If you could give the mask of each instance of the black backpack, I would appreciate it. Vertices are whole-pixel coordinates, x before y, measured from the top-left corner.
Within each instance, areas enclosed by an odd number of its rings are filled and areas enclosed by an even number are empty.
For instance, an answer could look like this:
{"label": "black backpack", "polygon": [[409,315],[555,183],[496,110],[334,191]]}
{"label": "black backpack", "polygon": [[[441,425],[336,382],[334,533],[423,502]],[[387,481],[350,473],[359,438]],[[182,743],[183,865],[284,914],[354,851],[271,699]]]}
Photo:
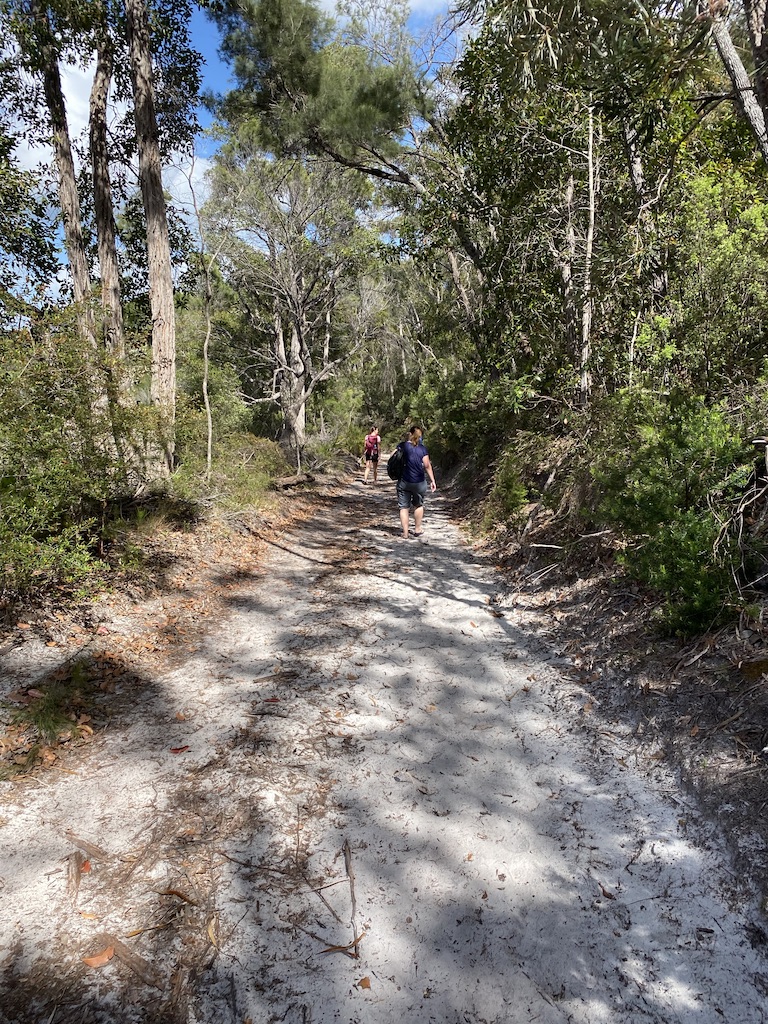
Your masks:
{"label": "black backpack", "polygon": [[401,479],[404,467],[404,454],[402,448],[402,444],[399,444],[389,457],[387,464],[387,473],[390,478],[398,481]]}

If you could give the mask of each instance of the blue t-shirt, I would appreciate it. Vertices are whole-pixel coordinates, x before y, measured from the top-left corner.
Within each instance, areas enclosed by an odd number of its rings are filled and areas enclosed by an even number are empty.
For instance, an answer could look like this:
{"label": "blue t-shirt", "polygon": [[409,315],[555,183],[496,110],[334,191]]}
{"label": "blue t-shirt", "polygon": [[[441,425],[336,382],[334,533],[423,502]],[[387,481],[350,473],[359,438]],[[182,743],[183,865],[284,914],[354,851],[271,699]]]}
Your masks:
{"label": "blue t-shirt", "polygon": [[426,448],[421,441],[415,446],[408,441],[403,443],[404,461],[403,473],[401,478],[402,482],[419,483],[426,479],[425,471],[422,460],[428,453]]}

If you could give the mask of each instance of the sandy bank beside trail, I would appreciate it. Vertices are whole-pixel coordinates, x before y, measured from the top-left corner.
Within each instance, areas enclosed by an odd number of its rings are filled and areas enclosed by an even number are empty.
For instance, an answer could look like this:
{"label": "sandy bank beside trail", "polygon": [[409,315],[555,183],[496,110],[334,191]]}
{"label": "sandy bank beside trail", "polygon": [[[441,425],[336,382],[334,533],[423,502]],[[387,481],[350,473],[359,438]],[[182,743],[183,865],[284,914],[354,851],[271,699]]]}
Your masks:
{"label": "sandy bank beside trail", "polygon": [[[425,524],[428,542],[398,542],[392,486],[381,484],[323,498],[314,518],[286,537],[273,539],[266,572],[230,589],[228,616],[179,667],[144,682],[129,715],[104,733],[81,763],[29,789],[4,786],[0,905],[5,1020],[26,1021],[149,1021],[382,1024],[400,1018],[414,1022],[513,1024],[528,1022],[703,1024],[765,1020],[768,963],[751,941],[759,930],[759,912],[736,886],[722,848],[662,764],[637,757],[627,727],[600,719],[600,709],[561,674],[562,663],[536,633],[527,612],[497,599],[498,580],[462,542],[439,497],[430,503]],[[154,972],[149,978],[119,956],[99,970],[81,964],[105,934],[116,936]],[[104,849],[74,890],[62,870],[73,850],[67,827]]]}

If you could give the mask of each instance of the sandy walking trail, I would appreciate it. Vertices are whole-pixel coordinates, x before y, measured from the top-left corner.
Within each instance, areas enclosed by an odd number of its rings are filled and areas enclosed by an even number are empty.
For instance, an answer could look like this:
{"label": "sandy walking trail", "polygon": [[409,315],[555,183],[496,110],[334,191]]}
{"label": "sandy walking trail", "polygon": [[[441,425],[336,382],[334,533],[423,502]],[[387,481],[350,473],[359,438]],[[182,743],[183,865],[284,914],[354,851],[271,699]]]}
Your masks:
{"label": "sandy walking trail", "polygon": [[[3,788],[0,869],[0,1019],[11,1023],[89,1021],[286,1024],[465,1024],[750,1024],[768,1019],[768,963],[758,942],[761,914],[732,873],[722,842],[663,764],[635,748],[630,722],[610,721],[567,674],[568,664],[462,538],[440,493],[428,504],[424,541],[398,541],[393,486],[355,483],[321,497],[311,519],[271,541],[263,570],[228,589],[228,613],[195,651],[136,692],[129,717],[104,732],[81,762],[32,788]],[[104,967],[88,968],[81,957],[109,946],[118,952]],[[72,879],[73,850],[88,858],[89,870]]]}

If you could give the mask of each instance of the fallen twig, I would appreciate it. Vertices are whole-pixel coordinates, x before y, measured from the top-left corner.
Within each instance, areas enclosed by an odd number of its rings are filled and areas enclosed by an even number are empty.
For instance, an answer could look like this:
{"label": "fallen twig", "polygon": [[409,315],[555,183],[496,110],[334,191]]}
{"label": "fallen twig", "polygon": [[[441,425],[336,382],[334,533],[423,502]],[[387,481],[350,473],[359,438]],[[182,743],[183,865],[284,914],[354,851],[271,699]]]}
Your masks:
{"label": "fallen twig", "polygon": [[108,861],[112,859],[111,855],[101,848],[79,837],[71,830],[65,830],[65,836],[71,843],[90,856],[99,860]]}
{"label": "fallen twig", "polygon": [[[331,913],[332,915],[339,924],[343,924],[342,920],[330,904],[323,895],[321,889],[315,889],[311,884],[306,874],[301,874],[310,890],[317,895]],[[330,886],[325,886],[321,888],[326,888]],[[332,884],[339,884],[338,883],[330,883]]]}
{"label": "fallen twig", "polygon": [[343,953],[351,958],[355,959],[359,959],[359,952],[358,948],[359,944],[365,937],[367,932],[363,931],[358,935],[349,943],[345,945],[339,945],[328,947],[320,951],[322,954],[334,952],[339,952]]}
{"label": "fallen twig", "polygon": [[193,906],[198,906],[198,903],[181,891],[176,889],[169,889],[165,890],[155,890],[158,895],[163,896],[174,896]]}
{"label": "fallen twig", "polygon": [[[350,886],[351,904],[351,924],[353,931],[355,935],[356,899],[354,883],[355,879],[352,861],[352,854],[350,845],[348,839],[345,838],[343,849],[345,861],[345,865]],[[356,959],[359,955],[357,945],[357,938],[350,944],[354,946]]]}
{"label": "fallen twig", "polygon": [[159,971],[147,961],[133,952],[123,943],[111,934],[104,934],[103,939],[106,945],[113,947],[115,956],[128,966],[146,985],[162,990],[165,986],[165,980]]}
{"label": "fallen twig", "polygon": [[745,710],[741,710],[733,715],[714,726],[710,731],[710,733],[715,732],[721,729],[735,721],[743,716]]}

